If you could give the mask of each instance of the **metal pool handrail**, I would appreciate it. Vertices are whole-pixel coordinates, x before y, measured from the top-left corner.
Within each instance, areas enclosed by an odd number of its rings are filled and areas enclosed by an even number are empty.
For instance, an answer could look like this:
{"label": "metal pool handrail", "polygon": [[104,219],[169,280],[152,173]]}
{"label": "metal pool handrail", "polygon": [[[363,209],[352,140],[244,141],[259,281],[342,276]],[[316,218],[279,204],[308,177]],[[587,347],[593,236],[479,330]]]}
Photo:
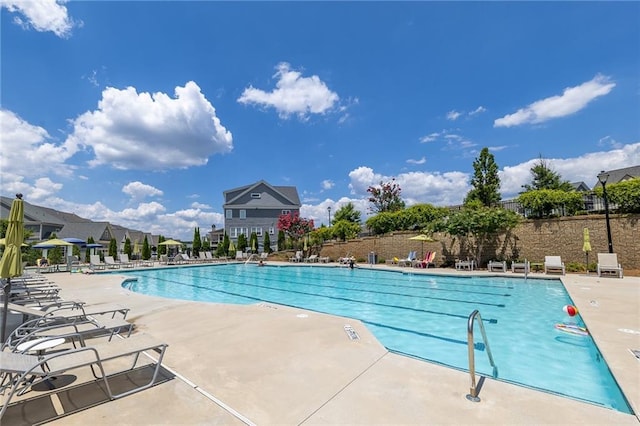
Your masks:
{"label": "metal pool handrail", "polygon": [[[474,322],[476,317],[478,317],[481,332],[484,345],[485,345],[489,361],[493,369],[493,377],[496,378],[498,374],[497,367],[494,361],[487,338],[480,312],[478,310],[474,310],[470,315],[468,319],[467,332],[468,338],[469,370],[471,378],[471,382],[470,393],[466,397],[471,401],[479,403],[480,399],[478,396],[479,387],[476,386],[475,369],[475,355],[474,351],[475,347],[474,342]],[[480,381],[484,381],[482,377]]]}

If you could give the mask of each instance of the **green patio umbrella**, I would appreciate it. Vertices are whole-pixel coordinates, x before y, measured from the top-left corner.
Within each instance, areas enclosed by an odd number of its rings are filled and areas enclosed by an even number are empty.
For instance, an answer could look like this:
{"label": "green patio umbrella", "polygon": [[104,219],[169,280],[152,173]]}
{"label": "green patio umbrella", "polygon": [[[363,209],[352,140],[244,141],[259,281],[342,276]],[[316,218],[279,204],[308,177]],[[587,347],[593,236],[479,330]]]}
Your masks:
{"label": "green patio umbrella", "polygon": [[[5,238],[0,238],[0,246],[5,246],[6,244]],[[24,243],[22,243],[21,246],[23,247],[27,247],[28,245]]]}
{"label": "green patio umbrella", "polygon": [[23,244],[24,236],[23,222],[24,220],[24,208],[22,198],[22,194],[16,194],[16,199],[13,200],[8,220],[5,239],[6,246],[0,261],[0,277],[7,280],[4,289],[4,307],[2,317],[2,323],[1,338],[4,343],[6,334],[6,327],[8,312],[8,302],[11,289],[11,278],[21,276],[23,272],[22,267],[22,260],[21,245]]}
{"label": "green patio umbrella", "polygon": [[590,243],[590,239],[589,232],[588,228],[585,227],[583,230],[583,247],[582,249],[584,253],[585,251],[586,257],[586,272],[588,276],[589,271],[588,266],[589,268],[588,259],[589,253],[592,249]]}

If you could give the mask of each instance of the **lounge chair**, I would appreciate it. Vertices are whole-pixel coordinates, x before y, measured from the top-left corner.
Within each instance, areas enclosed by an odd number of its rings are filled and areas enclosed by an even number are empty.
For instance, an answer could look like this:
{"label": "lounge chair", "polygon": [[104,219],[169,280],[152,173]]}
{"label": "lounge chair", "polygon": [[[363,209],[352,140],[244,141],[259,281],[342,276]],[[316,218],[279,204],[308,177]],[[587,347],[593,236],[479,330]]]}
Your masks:
{"label": "lounge chair", "polygon": [[118,254],[119,264],[124,268],[132,268],[136,265],[132,262],[131,262],[127,253],[120,253]]}
{"label": "lounge chair", "polygon": [[489,272],[506,272],[507,270],[506,261],[495,261],[491,260],[488,264],[487,268]]}
{"label": "lounge chair", "polygon": [[412,262],[413,267],[424,268],[428,268],[430,264],[434,264],[434,263],[436,252],[428,251],[425,255],[424,259],[420,260],[416,260]]}
{"label": "lounge chair", "polygon": [[511,267],[512,273],[519,273],[519,272],[527,274],[531,272],[530,262],[528,261],[514,261],[511,263]]}
{"label": "lounge chair", "polygon": [[416,251],[410,251],[407,257],[408,258],[400,259],[398,261],[398,265],[401,266],[409,266],[413,264],[413,263],[416,259]]}
{"label": "lounge chair", "polygon": [[114,256],[105,256],[104,258],[105,264],[108,269],[118,269],[121,267],[120,263],[116,262],[113,257]]}
{"label": "lounge chair", "polygon": [[[91,367],[94,377],[102,382],[105,390],[110,399],[116,399],[153,386],[157,380],[164,354],[168,345],[146,334],[139,334],[126,339],[118,339],[107,343],[85,346],[64,351],[57,351],[41,356],[9,352],[0,352],[0,392],[7,395],[0,413],[0,420],[5,413],[14,395],[23,393],[30,389],[35,384],[44,382],[73,370],[85,367]],[[113,392],[109,382],[109,377],[104,364],[110,361],[127,357],[132,357],[133,361],[132,365],[118,371],[123,372],[133,370],[145,358],[140,356],[146,351],[154,351],[159,354],[152,377],[149,381],[134,388],[117,394]],[[110,370],[117,364],[109,363]]]}
{"label": "lounge chair", "polygon": [[303,252],[301,251],[296,251],[295,255],[294,256],[289,258],[289,262],[302,262],[303,258]]}
{"label": "lounge chair", "polygon": [[545,274],[552,272],[560,272],[563,276],[565,273],[565,263],[561,260],[561,256],[545,256],[544,267]]}
{"label": "lounge chair", "polygon": [[469,260],[468,258],[465,260],[461,260],[459,259],[455,261],[455,268],[458,270],[462,270],[466,269],[472,272],[475,268],[475,260]]}
{"label": "lounge chair", "polygon": [[616,275],[620,278],[623,278],[623,269],[620,263],[618,263],[617,254],[613,253],[597,253],[598,259],[597,272],[599,277],[604,273],[612,273]]}
{"label": "lounge chair", "polygon": [[313,254],[304,259],[305,262],[308,263],[314,263],[318,262],[318,256],[317,254]]}
{"label": "lounge chair", "polygon": [[100,259],[99,255],[90,255],[90,269],[95,270],[103,270],[106,268],[106,264],[100,260]]}

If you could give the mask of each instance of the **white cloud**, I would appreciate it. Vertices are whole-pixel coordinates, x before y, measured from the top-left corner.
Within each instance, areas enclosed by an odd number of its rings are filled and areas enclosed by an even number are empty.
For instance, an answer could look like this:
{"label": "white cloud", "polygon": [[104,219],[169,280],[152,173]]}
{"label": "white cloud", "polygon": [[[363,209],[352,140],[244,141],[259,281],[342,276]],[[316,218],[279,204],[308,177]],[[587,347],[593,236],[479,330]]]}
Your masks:
{"label": "white cloud", "polygon": [[129,183],[122,188],[122,192],[130,196],[134,201],[138,201],[144,199],[148,197],[162,196],[164,192],[152,186],[137,181]]}
{"label": "white cloud", "polygon": [[328,190],[334,187],[335,185],[335,183],[331,180],[323,180],[321,183],[322,189],[324,190]]}
{"label": "white cloud", "polygon": [[507,115],[494,121],[494,127],[510,127],[530,123],[541,123],[556,118],[567,116],[575,113],[586,107],[590,102],[599,97],[607,94],[617,85],[608,77],[600,75],[596,75],[593,79],[578,86],[566,88],[561,95],[554,96],[537,101],[523,108],[512,114]]}
{"label": "white cloud", "polygon": [[469,112],[469,116],[473,116],[481,113],[486,112],[486,108],[482,107],[484,106],[479,106],[473,111]]}
{"label": "white cloud", "polygon": [[339,100],[339,96],[330,90],[324,82],[316,75],[309,77],[302,77],[300,72],[291,70],[288,63],[282,62],[277,67],[277,71],[273,77],[278,79],[274,91],[268,92],[250,86],[245,89],[237,101],[244,104],[252,104],[275,108],[281,118],[287,118],[294,113],[301,119],[307,119],[310,114],[324,114],[332,110]]}
{"label": "white cloud", "polygon": [[323,224],[328,227],[329,217],[329,213],[327,208],[331,207],[331,221],[335,218],[335,212],[348,203],[352,203],[355,210],[361,212],[361,219],[363,223],[369,213],[368,210],[369,204],[366,199],[359,199],[346,197],[342,197],[337,201],[327,199],[317,205],[307,204],[303,204],[301,207],[301,217],[308,219],[313,219],[315,227],[319,227]]}
{"label": "white cloud", "polygon": [[0,6],[6,8],[9,12],[16,13],[23,16],[15,16],[13,21],[25,29],[32,28],[39,32],[45,32],[50,31],[59,37],[64,38],[69,37],[74,26],[82,23],[75,22],[68,16],[67,9],[64,5],[67,1],[63,0],[0,0]]}
{"label": "white cloud", "polygon": [[599,139],[598,144],[600,146],[616,148],[621,148],[624,146],[623,144],[618,142],[612,137],[608,135]]}
{"label": "white cloud", "polygon": [[96,158],[89,165],[96,166],[106,164],[118,169],[131,169],[148,170],[176,168],[183,168],[207,164],[209,157],[214,154],[231,152],[232,148],[232,134],[222,126],[213,106],[204,96],[196,83],[191,81],[183,87],[175,87],[175,99],[161,92],[153,94],[143,92],[139,94],[133,86],[123,90],[108,87],[104,90],[97,110],[84,113],[74,120],[74,132],[67,140],[92,147]]}
{"label": "white cloud", "polygon": [[202,203],[197,202],[193,202],[190,206],[194,209],[206,209],[208,210],[213,208],[210,205]]}
{"label": "white cloud", "polygon": [[421,143],[427,143],[432,142],[438,139],[438,137],[442,134],[438,132],[434,132],[430,134],[422,137],[419,139]]}
{"label": "white cloud", "polygon": [[409,159],[405,161],[410,164],[420,165],[426,163],[426,159],[423,155],[423,157],[417,160],[415,159]]}
{"label": "white cloud", "polygon": [[39,177],[51,173],[63,176],[69,176],[73,169],[64,163],[77,152],[77,146],[71,142],[57,145],[48,141],[52,138],[44,128],[30,124],[11,111],[4,109],[0,109],[0,133],[2,137],[2,154],[0,158],[0,169],[3,175],[3,185],[11,180],[7,176]]}
{"label": "white cloud", "polygon": [[447,119],[453,121],[457,120],[461,115],[461,113],[454,110],[453,110],[449,112],[448,112],[446,116]]}

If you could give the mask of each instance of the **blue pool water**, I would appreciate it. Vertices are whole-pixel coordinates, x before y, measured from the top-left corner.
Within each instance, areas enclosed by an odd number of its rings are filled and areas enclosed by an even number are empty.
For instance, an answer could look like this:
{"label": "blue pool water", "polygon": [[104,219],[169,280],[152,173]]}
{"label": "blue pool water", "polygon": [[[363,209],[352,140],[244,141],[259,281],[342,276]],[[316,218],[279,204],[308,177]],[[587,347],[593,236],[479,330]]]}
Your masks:
{"label": "blue pool water", "polygon": [[[573,303],[559,280],[506,278],[500,277],[451,277],[366,269],[332,268],[297,266],[270,266],[258,268],[254,265],[230,264],[183,268],[171,268],[126,272],[137,279],[123,284],[133,291],[168,298],[236,304],[249,304],[263,301],[302,308],[361,320],[389,350],[468,371],[467,323],[470,312],[479,309],[491,349],[498,368],[498,379],[566,396],[628,413],[632,412],[591,337],[571,334],[556,330],[555,324],[565,322],[584,326],[579,315],[572,317],[563,312],[563,306]],[[492,371],[479,331],[476,325],[476,371],[491,377]]]}

